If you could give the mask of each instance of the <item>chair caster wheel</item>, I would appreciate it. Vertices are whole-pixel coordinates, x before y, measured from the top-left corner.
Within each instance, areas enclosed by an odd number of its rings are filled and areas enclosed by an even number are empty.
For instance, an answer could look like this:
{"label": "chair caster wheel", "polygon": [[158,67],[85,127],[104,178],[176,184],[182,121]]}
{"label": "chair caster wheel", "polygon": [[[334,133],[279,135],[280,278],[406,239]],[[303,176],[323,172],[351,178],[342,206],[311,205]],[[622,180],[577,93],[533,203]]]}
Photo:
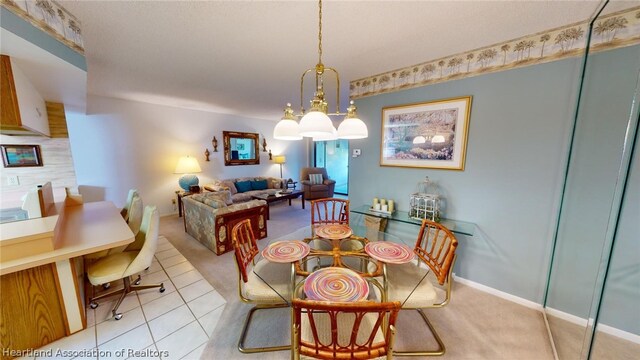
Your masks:
{"label": "chair caster wheel", "polygon": [[103,289],[109,289],[111,285],[111,283],[106,283],[102,285]]}
{"label": "chair caster wheel", "polygon": [[139,275],[137,279],[134,283],[136,285],[140,285],[141,281],[141,277]]}
{"label": "chair caster wheel", "polygon": [[165,288],[162,283],[161,286],[159,290],[160,293],[164,293],[166,289]]}
{"label": "chair caster wheel", "polygon": [[120,320],[123,316],[123,314],[121,313],[115,313],[113,317],[114,317],[115,320]]}
{"label": "chair caster wheel", "polygon": [[96,309],[97,308],[99,304],[96,302],[91,302],[90,304],[90,308],[92,309]]}

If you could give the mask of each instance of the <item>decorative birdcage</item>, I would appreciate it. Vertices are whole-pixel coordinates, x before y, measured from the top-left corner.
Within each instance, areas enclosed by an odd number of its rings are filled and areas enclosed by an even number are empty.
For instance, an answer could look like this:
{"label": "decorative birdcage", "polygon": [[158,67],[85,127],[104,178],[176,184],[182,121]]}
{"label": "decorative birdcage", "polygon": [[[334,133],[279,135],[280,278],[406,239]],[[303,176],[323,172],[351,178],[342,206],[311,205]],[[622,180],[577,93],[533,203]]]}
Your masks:
{"label": "decorative birdcage", "polygon": [[437,185],[431,181],[427,176],[425,179],[417,184],[416,192],[410,195],[410,204],[409,217],[420,220],[424,219],[428,219],[436,222],[440,220],[440,197],[438,193]]}

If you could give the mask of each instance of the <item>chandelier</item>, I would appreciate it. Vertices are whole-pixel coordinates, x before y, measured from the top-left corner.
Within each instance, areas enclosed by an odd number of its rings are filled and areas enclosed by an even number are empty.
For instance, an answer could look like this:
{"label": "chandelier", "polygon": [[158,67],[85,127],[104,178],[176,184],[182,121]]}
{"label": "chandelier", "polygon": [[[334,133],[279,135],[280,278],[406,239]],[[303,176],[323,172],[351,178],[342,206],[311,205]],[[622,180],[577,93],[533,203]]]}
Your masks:
{"label": "chandelier", "polygon": [[[319,15],[318,52],[319,56],[317,65],[313,68],[308,69],[301,75],[300,94],[300,112],[296,115],[289,102],[284,110],[284,115],[275,127],[273,135],[275,139],[284,140],[299,140],[305,137],[312,137],[314,141],[322,141],[340,139],[359,139],[368,137],[367,125],[357,117],[356,108],[352,100],[346,112],[340,112],[340,81],[338,71],[322,64],[322,0],[319,0]],[[336,112],[328,113],[328,104],[324,97],[323,78],[327,71],[334,72],[336,79]],[[315,73],[316,90],[313,98],[310,102],[310,109],[306,113],[303,104],[303,93],[305,76],[310,73]],[[346,116],[337,129],[334,126],[330,116],[342,116]],[[296,118],[301,118],[299,124]]]}

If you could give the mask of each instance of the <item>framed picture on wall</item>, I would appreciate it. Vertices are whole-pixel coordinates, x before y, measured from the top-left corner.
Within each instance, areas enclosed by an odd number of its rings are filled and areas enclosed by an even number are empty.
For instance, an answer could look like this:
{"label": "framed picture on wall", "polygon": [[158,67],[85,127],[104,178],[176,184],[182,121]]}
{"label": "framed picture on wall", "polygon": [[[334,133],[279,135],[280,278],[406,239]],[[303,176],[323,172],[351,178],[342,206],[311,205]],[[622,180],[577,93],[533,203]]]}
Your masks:
{"label": "framed picture on wall", "polygon": [[382,113],[381,151],[380,166],[386,166],[459,170],[464,170],[468,128],[472,96],[418,103],[384,107]]}
{"label": "framed picture on wall", "polygon": [[43,166],[40,149],[40,145],[0,145],[4,167],[28,167]]}

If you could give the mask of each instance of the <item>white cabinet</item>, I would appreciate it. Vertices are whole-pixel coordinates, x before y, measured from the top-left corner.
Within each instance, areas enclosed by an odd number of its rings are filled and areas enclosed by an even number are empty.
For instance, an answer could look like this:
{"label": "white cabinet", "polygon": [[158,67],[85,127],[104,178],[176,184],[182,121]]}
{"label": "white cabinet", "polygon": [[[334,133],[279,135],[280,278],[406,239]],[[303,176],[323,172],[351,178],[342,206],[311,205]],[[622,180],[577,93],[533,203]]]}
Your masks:
{"label": "white cabinet", "polygon": [[14,135],[40,134],[46,136],[50,135],[49,125],[45,101],[40,95],[19,67],[15,65],[14,60],[2,55],[2,67],[3,85],[9,86],[2,86],[2,98],[7,109],[3,109],[2,114],[1,129],[3,134]]}

